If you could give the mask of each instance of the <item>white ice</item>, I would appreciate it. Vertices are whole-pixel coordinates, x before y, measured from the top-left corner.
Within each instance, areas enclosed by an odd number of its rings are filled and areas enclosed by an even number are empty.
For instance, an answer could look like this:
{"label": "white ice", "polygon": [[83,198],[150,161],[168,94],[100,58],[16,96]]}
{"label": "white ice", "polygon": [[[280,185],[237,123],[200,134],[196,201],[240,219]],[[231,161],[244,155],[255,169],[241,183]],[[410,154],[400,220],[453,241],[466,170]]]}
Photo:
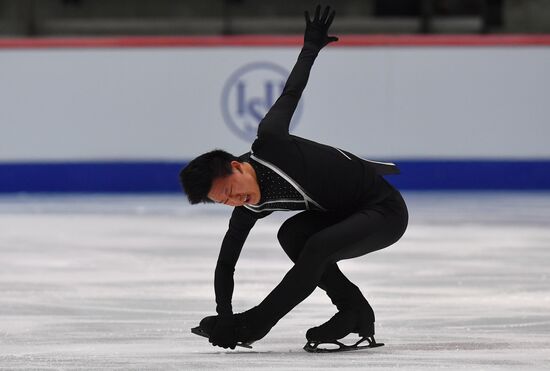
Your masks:
{"label": "white ice", "polygon": [[[215,370],[317,370],[321,369],[416,370],[550,370],[550,193],[493,193],[405,192],[411,213],[409,229],[402,240],[387,249],[341,263],[342,270],[360,287],[371,302],[377,314],[377,339],[387,346],[367,351],[332,354],[310,354],[303,351],[306,330],[327,320],[336,310],[320,289],[297,307],[251,350],[227,350],[212,347],[207,340],[189,333],[202,317],[214,313],[213,274],[220,242],[226,229],[230,209],[222,206],[188,206],[183,196],[0,196],[0,370]],[[236,268],[234,310],[241,311],[256,305],[280,280],[292,265],[276,241],[276,229],[289,213],[277,213],[259,222],[249,237]]]}

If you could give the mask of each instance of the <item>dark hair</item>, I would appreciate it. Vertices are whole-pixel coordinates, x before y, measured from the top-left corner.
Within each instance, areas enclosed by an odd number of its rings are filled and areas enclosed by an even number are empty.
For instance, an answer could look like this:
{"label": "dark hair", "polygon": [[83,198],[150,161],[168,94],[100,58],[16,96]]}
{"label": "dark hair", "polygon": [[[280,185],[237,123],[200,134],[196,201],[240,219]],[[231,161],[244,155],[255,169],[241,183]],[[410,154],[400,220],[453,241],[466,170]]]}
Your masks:
{"label": "dark hair", "polygon": [[191,204],[204,203],[210,203],[215,202],[208,198],[208,194],[211,188],[213,182],[215,178],[228,176],[232,174],[231,161],[238,161],[238,158],[228,152],[218,149],[200,155],[192,160],[189,164],[180,171],[180,181],[184,191],[187,195],[188,200]]}

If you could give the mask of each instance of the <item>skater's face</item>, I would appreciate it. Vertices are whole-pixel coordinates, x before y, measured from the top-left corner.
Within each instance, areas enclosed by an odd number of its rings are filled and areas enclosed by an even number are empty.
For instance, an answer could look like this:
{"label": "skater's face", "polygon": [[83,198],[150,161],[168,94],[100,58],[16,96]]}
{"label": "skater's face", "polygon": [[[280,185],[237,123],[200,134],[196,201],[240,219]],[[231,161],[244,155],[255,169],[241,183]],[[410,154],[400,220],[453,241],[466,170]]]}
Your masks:
{"label": "skater's face", "polygon": [[237,161],[231,161],[232,173],[231,175],[214,179],[208,197],[215,202],[224,204],[232,207],[239,206],[246,204],[257,204],[260,199],[260,191],[254,170],[250,164],[246,163],[241,163]]}

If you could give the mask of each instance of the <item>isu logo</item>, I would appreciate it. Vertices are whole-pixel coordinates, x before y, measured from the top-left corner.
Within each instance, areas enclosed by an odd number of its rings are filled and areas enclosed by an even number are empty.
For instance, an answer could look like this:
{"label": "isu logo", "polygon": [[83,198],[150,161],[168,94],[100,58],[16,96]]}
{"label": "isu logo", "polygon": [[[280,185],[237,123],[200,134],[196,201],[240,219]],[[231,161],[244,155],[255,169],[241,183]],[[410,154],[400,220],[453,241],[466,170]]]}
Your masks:
{"label": "isu logo", "polygon": [[[224,120],[233,133],[242,139],[251,142],[255,139],[259,123],[276,100],[280,96],[289,73],[283,68],[275,64],[267,62],[259,62],[245,65],[237,70],[229,77],[224,86],[221,100],[222,112]],[[294,127],[301,110],[301,103],[295,113],[290,126]]]}

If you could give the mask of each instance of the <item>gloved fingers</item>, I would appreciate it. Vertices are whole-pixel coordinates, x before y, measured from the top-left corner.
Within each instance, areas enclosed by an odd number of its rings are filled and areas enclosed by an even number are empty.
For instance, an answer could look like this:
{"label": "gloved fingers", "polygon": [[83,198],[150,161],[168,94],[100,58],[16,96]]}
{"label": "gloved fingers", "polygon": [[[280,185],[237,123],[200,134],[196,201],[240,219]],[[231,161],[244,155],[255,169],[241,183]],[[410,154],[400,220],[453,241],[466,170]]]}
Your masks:
{"label": "gloved fingers", "polygon": [[306,23],[306,25],[310,24],[311,23],[310,16],[308,11],[305,11],[304,14],[305,19]]}
{"label": "gloved fingers", "polygon": [[314,16],[313,22],[319,22],[320,16],[321,5],[317,5]]}
{"label": "gloved fingers", "polygon": [[326,22],[330,9],[330,8],[328,5],[324,10],[322,15],[320,19],[321,24],[324,24]]}
{"label": "gloved fingers", "polygon": [[328,31],[328,29],[331,25],[334,19],[335,15],[335,11],[332,11],[328,17],[328,18],[326,22],[326,28]]}
{"label": "gloved fingers", "polygon": [[339,40],[339,38],[334,36],[331,36],[327,38],[328,42],[328,43],[333,42],[335,42]]}
{"label": "gloved fingers", "polygon": [[213,346],[217,346],[222,348],[227,349],[229,348],[233,350],[236,346],[236,344],[226,343],[212,343]]}
{"label": "gloved fingers", "polygon": [[229,348],[234,349],[237,343],[237,340],[235,334],[235,326],[233,318],[220,318],[216,323],[209,337],[209,342],[214,346],[218,346],[226,349]]}

